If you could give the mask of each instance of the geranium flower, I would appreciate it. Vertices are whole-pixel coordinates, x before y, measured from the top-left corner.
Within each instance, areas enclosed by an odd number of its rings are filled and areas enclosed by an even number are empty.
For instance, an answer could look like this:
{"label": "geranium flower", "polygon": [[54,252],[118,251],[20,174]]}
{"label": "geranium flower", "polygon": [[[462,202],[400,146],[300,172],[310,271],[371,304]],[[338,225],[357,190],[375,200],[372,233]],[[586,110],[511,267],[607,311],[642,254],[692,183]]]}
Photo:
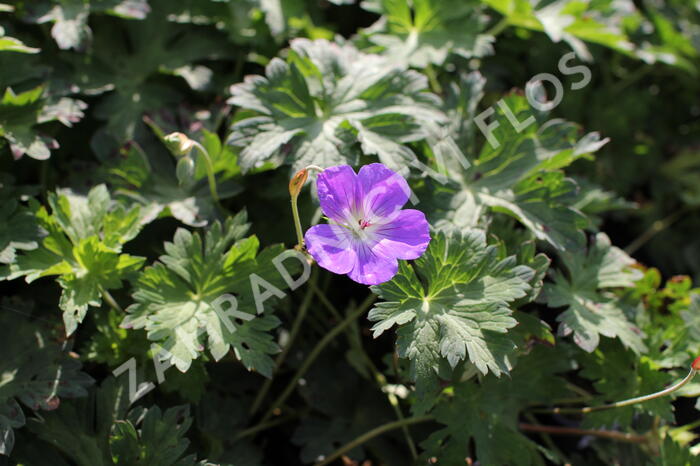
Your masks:
{"label": "geranium flower", "polygon": [[307,250],[320,266],[334,273],[345,274],[358,283],[373,285],[388,281],[398,272],[398,259],[410,260],[422,256],[430,241],[429,225],[423,212],[412,209],[401,209],[409,199],[410,190],[404,178],[379,162],[361,167],[357,175],[349,165],[330,167],[319,174],[317,181],[318,194],[322,211],[331,223],[313,226],[304,234]]}

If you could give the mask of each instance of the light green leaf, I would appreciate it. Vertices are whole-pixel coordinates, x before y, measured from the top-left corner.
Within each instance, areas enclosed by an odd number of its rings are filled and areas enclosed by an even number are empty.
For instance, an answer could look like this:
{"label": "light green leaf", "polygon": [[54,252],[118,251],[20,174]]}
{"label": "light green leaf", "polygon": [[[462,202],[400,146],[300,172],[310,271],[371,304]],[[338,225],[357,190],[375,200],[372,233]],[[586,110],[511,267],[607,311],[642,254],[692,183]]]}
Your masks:
{"label": "light green leaf", "polygon": [[11,52],[33,54],[39,53],[40,49],[28,46],[18,39],[0,34],[0,52]]}
{"label": "light green leaf", "polygon": [[[496,126],[491,133],[494,143],[486,141],[477,159],[471,160],[467,170],[450,170],[454,183],[445,188],[453,193],[446,207],[439,208],[435,221],[439,228],[458,230],[475,226],[486,208],[512,216],[534,233],[538,239],[546,241],[559,250],[579,249],[583,243],[582,229],[587,223],[585,217],[571,206],[576,202],[576,184],[562,174],[561,169],[597,150],[606,143],[607,139],[601,140],[597,133],[590,133],[577,140],[578,129],[575,125],[556,119],[543,122],[544,115],[534,114],[525,97],[513,95],[503,98],[490,124]],[[531,122],[523,128],[516,128],[510,120],[514,118],[519,123]]]}
{"label": "light green leaf", "polygon": [[38,123],[40,112],[44,103],[42,99],[43,88],[39,87],[17,94],[12,89],[7,87],[0,102],[0,136],[7,140],[14,157],[19,159],[24,153],[35,159],[42,160],[49,158],[51,148],[57,147],[57,143],[49,138],[43,138],[33,129],[33,125]]}
{"label": "light green leaf", "polygon": [[[222,224],[215,222],[204,237],[184,229],[178,229],[172,242],[165,243],[166,254],[160,257],[160,261],[145,269],[138,280],[134,294],[135,303],[127,309],[128,314],[121,326],[127,328],[145,329],[150,340],[158,343],[163,350],[162,357],[171,362],[182,372],[187,371],[194,359],[198,358],[206,346],[215,360],[221,359],[233,348],[235,355],[249,370],[254,369],[267,376],[271,374],[273,362],[270,356],[279,350],[268,331],[279,325],[279,320],[271,314],[257,315],[250,274],[256,274],[278,289],[286,286],[270,261],[284,250],[280,246],[269,248],[258,254],[259,241],[254,236],[242,239],[248,228],[244,212]],[[235,297],[236,309],[230,301]]]}
{"label": "light green leaf", "polygon": [[471,0],[418,0],[411,2],[404,0],[383,0],[378,3],[383,17],[367,31],[367,36],[370,41],[385,48],[383,53],[391,60],[399,64],[422,68],[431,64],[442,65],[451,52],[466,58],[479,57],[491,54],[493,37],[482,33],[485,28],[485,22],[479,2]]}
{"label": "light green leaf", "polygon": [[[427,79],[414,71],[406,71],[380,56],[362,53],[349,44],[337,44],[322,40],[294,39],[287,60],[273,58],[266,69],[266,76],[249,76],[244,83],[231,86],[232,97],[229,102],[243,109],[232,126],[228,143],[242,148],[240,158],[241,167],[246,171],[272,160],[280,164],[288,155],[295,170],[314,164],[322,167],[357,163],[357,153],[347,147],[358,141],[367,153],[376,154],[380,161],[394,170],[406,173],[409,167],[417,163],[416,154],[404,143],[424,138],[425,134],[419,125],[423,122],[443,122],[446,118],[438,108],[439,101],[436,96],[427,92]],[[384,126],[388,119],[391,127]]]}
{"label": "light green leaf", "polygon": [[39,248],[21,254],[0,276],[10,280],[24,276],[28,283],[45,276],[58,275],[57,281],[63,290],[58,304],[62,310],[67,334],[71,335],[84,318],[89,307],[100,307],[102,300],[102,292],[121,287],[121,281],[141,267],[144,259],[121,253],[122,245],[135,237],[144,223],[140,208],[134,207],[128,210],[112,201],[109,193],[104,185],[97,185],[85,197],[66,190],[60,190],[56,193],[50,193],[48,200],[51,214],[43,207],[37,209],[35,214],[39,224],[47,233]]}
{"label": "light green leaf", "polygon": [[383,300],[370,311],[368,318],[375,323],[373,329],[375,338],[394,325],[398,326],[398,355],[411,359],[411,374],[416,381],[420,399],[425,391],[435,386],[440,359],[444,357],[453,369],[461,360],[468,360],[483,374],[491,372],[498,376],[509,371],[511,367],[511,357],[516,347],[507,331],[516,325],[509,303],[526,295],[531,287],[529,283],[535,274],[529,267],[516,265],[514,258],[499,259],[495,246],[487,246],[484,231],[469,230],[462,234],[438,233],[432,240],[427,252],[416,261],[414,268],[402,262],[398,274],[391,282],[371,288]]}
{"label": "light green leaf", "polygon": [[[594,2],[559,0],[554,1],[542,0],[485,0],[486,4],[505,16],[505,24],[544,32],[555,42],[565,41],[581,59],[591,62],[593,58],[584,41],[605,46],[624,54],[641,59],[648,63],[661,62],[693,69],[693,65],[674,47],[651,46],[647,40],[638,40],[634,43],[631,38],[649,33],[652,25],[645,21],[645,15],[651,14],[645,10],[643,15],[631,0],[608,2],[604,5]],[[644,25],[638,30],[628,30],[627,24]],[[680,51],[687,52],[687,46]],[[696,56],[697,52],[690,52]]]}
{"label": "light green leaf", "polygon": [[51,21],[53,25],[51,30],[51,34],[60,49],[66,50],[71,49],[80,49],[84,48],[84,43],[91,37],[91,30],[87,23],[90,10],[90,4],[80,0],[64,0],[61,4],[55,5],[49,13],[38,19],[39,23]]}

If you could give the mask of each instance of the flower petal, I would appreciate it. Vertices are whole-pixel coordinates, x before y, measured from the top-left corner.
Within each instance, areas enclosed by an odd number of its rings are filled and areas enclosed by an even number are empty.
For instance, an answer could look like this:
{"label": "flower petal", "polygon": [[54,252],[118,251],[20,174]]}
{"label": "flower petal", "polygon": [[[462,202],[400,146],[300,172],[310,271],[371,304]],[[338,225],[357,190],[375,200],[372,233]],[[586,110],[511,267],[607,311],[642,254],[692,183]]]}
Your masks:
{"label": "flower petal", "polygon": [[412,209],[401,210],[390,222],[378,226],[373,232],[378,243],[372,248],[385,256],[394,257],[398,259],[409,260],[418,258],[424,253],[431,239],[429,225],[423,212]]}
{"label": "flower petal", "polygon": [[376,249],[370,244],[363,242],[356,241],[354,246],[357,257],[356,263],[353,269],[349,272],[348,276],[353,280],[359,283],[367,285],[377,285],[388,281],[394,277],[398,270],[398,261],[393,257],[384,255],[381,251]]}
{"label": "flower petal", "polygon": [[311,227],[305,234],[305,242],[308,251],[320,266],[336,274],[347,274],[352,270],[357,261],[357,256],[353,246],[352,233],[345,228],[337,225],[327,224],[321,224]]}
{"label": "flower petal", "polygon": [[361,204],[361,194],[360,187],[357,181],[357,176],[352,168],[346,165],[327,168],[318,175],[317,184],[318,194],[322,210],[325,215],[339,223],[346,223],[357,210]]}
{"label": "flower petal", "polygon": [[363,198],[363,205],[364,217],[371,222],[381,218],[396,215],[397,211],[408,201],[410,194],[410,189],[405,179],[400,175],[379,162],[363,166],[357,175]]}

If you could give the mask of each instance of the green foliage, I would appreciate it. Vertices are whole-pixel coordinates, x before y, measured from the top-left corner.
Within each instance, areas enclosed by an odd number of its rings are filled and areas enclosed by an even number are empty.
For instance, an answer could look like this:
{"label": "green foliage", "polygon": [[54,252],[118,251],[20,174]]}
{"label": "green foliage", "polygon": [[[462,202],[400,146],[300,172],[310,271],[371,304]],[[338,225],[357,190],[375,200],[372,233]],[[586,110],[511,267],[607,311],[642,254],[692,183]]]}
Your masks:
{"label": "green foliage", "polygon": [[41,0],[33,3],[30,8],[26,7],[26,12],[23,7],[17,12],[22,16],[26,15],[27,20],[40,24],[52,22],[51,35],[60,49],[72,49],[81,50],[85,48],[93,33],[88,23],[90,13],[109,13],[123,18],[134,19],[144,19],[150,10],[147,0]]}
{"label": "green foliage", "polygon": [[436,96],[428,92],[427,79],[419,73],[408,71],[376,55],[364,54],[350,44],[337,44],[322,40],[312,41],[297,38],[292,44],[286,61],[276,57],[267,65],[265,76],[252,76],[231,88],[232,98],[228,101],[244,110],[231,127],[230,144],[242,148],[240,162],[242,168],[246,171],[270,161],[278,165],[289,156],[295,171],[312,164],[324,167],[343,164],[357,164],[359,153],[351,146],[358,142],[363,153],[377,156],[380,161],[395,170],[405,172],[407,167],[418,164],[417,155],[405,144],[426,137],[419,124],[444,120]]}
{"label": "green foliage", "polygon": [[[494,121],[489,125],[497,125],[490,135],[494,142],[485,142],[477,159],[464,162],[469,168],[449,167],[455,184],[447,187],[449,208],[439,214],[438,227],[459,229],[475,226],[483,216],[483,210],[487,208],[513,216],[542,240],[561,250],[579,249],[583,239],[580,230],[585,224],[585,218],[572,206],[576,200],[576,184],[570,179],[566,178],[561,170],[580,158],[597,150],[608,141],[591,132],[577,141],[576,135],[579,130],[575,125],[555,119],[544,122],[544,115],[535,114],[524,97],[512,95],[500,101]],[[510,121],[514,118],[521,127],[517,127]],[[471,97],[478,102],[478,92]],[[455,139],[460,140],[460,135],[456,134]]]}
{"label": "green foliage", "polygon": [[[638,11],[634,3],[626,0],[618,2],[604,1],[591,5],[586,2],[544,1],[530,2],[526,0],[486,0],[485,3],[503,15],[506,24],[545,32],[553,42],[566,41],[583,60],[591,61],[593,56],[583,41],[604,45],[618,52],[636,57],[652,63],[657,60],[684,67],[693,66],[680,55],[669,53],[679,46],[677,37],[682,36],[673,32],[673,28],[666,23],[660,23],[662,40],[667,44],[653,46],[642,41],[638,44],[633,43],[630,36],[638,34],[649,26],[649,20]],[[687,44],[682,44],[681,49],[688,52]],[[697,56],[697,51],[690,51],[691,56]],[[665,21],[660,15],[659,21]]]}
{"label": "green foliage", "polygon": [[[699,81],[700,6],[683,0],[31,0],[0,2],[0,371],[0,463],[57,466],[229,464],[239,466],[314,464],[335,455],[331,464],[630,465],[693,465],[698,463],[698,379],[663,397],[609,409],[584,410],[656,392],[682,381],[700,352],[700,163]],[[346,163],[356,170],[376,160],[405,176],[412,193],[406,207],[424,212],[430,223],[432,240],[420,259],[400,262],[394,279],[369,289],[318,267],[297,243],[288,196],[289,172],[307,167],[311,186],[319,169]],[[297,198],[302,230],[324,221],[313,185]],[[561,102],[552,91],[555,78],[561,81]],[[531,81],[546,72],[542,87]]]}
{"label": "green foliage", "polygon": [[127,387],[109,379],[87,397],[65,405],[62,410],[47,413],[42,420],[32,420],[28,427],[36,436],[80,466],[97,466],[117,464],[196,465],[195,455],[182,457],[190,442],[184,437],[192,422],[187,407],[173,407],[162,412],[157,406],[145,409],[140,407],[129,410]]}
{"label": "green foliage", "polygon": [[56,120],[60,121],[69,127],[83,116],[83,111],[86,106],[82,101],[66,98],[54,102],[44,97],[44,89],[41,85],[33,89],[17,94],[10,87],[6,87],[3,96],[0,100],[0,137],[7,142],[14,157],[19,158],[24,154],[39,160],[44,160],[50,157],[50,150],[58,148],[58,143],[52,138],[43,135],[33,126],[43,123]]}
{"label": "green foliage", "polygon": [[621,250],[611,245],[608,237],[603,233],[598,233],[593,240],[586,255],[567,253],[560,254],[566,271],[566,275],[560,270],[553,271],[552,282],[545,285],[543,298],[550,307],[563,307],[567,308],[556,318],[560,323],[559,332],[563,335],[573,334],[575,343],[588,352],[592,352],[599,344],[601,335],[611,338],[618,338],[624,345],[638,353],[646,351],[639,329],[632,324],[625,315],[624,305],[607,290],[617,288],[632,287],[641,274],[629,267],[635,262]]}
{"label": "green foliage", "polygon": [[[373,327],[374,337],[378,336],[391,327],[397,325],[399,356],[410,358],[412,378],[416,380],[418,395],[434,390],[441,359],[445,358],[453,370],[461,360],[468,360],[483,374],[491,372],[498,376],[509,371],[515,346],[507,331],[517,324],[508,305],[512,301],[524,297],[529,290],[534,271],[528,267],[516,265],[514,258],[499,258],[495,247],[486,245],[484,231],[472,230],[460,235],[438,234],[432,241],[427,252],[415,262],[415,268],[402,264],[398,275],[391,282],[372,288],[384,301],[376,305],[369,315],[369,319],[376,322]],[[430,399],[426,397],[419,410],[429,407]]]}
{"label": "green foliage", "polygon": [[[180,371],[185,372],[204,349],[204,340],[214,360],[221,360],[233,347],[236,357],[249,369],[253,369],[267,376],[271,375],[273,364],[270,355],[277,352],[278,348],[268,331],[279,325],[279,319],[269,314],[255,317],[257,304],[254,293],[260,293],[260,285],[251,278],[251,274],[257,274],[256,278],[264,280],[262,287],[285,287],[271,260],[284,250],[280,247],[270,247],[258,254],[259,242],[254,236],[243,238],[248,229],[245,212],[228,219],[225,224],[215,223],[203,238],[184,229],[178,229],[172,243],[165,243],[166,254],[160,257],[161,261],[146,269],[137,282],[134,294],[135,304],[126,309],[129,314],[122,324],[125,328],[146,329],[149,340],[158,342],[165,352],[165,359],[173,363]],[[233,303],[225,297],[226,292],[235,295]],[[234,311],[242,314],[228,315]]]}
{"label": "green foliage", "polygon": [[121,280],[141,267],[143,258],[121,253],[122,245],[135,237],[142,226],[139,207],[128,209],[113,203],[105,185],[99,185],[83,196],[68,191],[50,192],[48,201],[51,213],[44,207],[36,207],[35,214],[38,223],[47,233],[39,248],[22,254],[3,273],[6,279],[10,280],[25,276],[27,284],[41,277],[57,275],[57,280],[62,289],[61,299],[58,304],[62,311],[67,336],[72,334],[83,320],[89,307],[101,307],[103,293],[110,289],[121,287]]}
{"label": "green foliage", "polygon": [[[654,369],[654,365],[644,357],[638,362],[632,352],[623,350],[618,343],[607,342],[597,350],[581,359],[582,369],[581,376],[591,380],[598,395],[596,401],[591,400],[592,405],[601,402],[628,398],[640,393],[652,393],[670,384],[674,380],[667,374]],[[673,409],[668,398],[663,398],[644,403],[637,406],[626,407],[592,414],[586,418],[585,424],[595,426],[611,426],[615,425],[630,426],[635,412],[645,412],[670,422],[674,421]]]}
{"label": "green foliage", "polygon": [[668,466],[674,465],[683,466],[695,466],[700,464],[700,459],[696,456],[692,455],[687,448],[684,448],[668,436],[664,440],[661,448],[660,457],[654,459],[648,463],[649,465]]}
{"label": "green foliage", "polygon": [[382,47],[384,54],[399,63],[414,67],[425,67],[431,64],[442,65],[451,52],[465,58],[479,57],[493,53],[492,43],[494,39],[489,35],[480,33],[484,28],[484,17],[478,1],[455,1],[419,0],[412,3],[405,0],[381,0],[377,2],[363,2],[363,6],[383,15],[376,26],[369,28],[367,36],[368,40]]}
{"label": "green foliage", "polygon": [[15,193],[11,177],[2,177],[0,181],[3,191],[0,195],[0,264],[12,264],[16,259],[17,250],[31,250],[37,248],[41,232],[32,211],[20,203],[20,196],[13,197],[19,193]]}
{"label": "green foliage", "polygon": [[[14,429],[22,427],[25,423],[26,418],[20,403],[32,410],[54,410],[59,407],[62,399],[86,396],[86,389],[94,380],[81,370],[81,363],[69,355],[69,345],[58,343],[50,332],[38,327],[36,322],[29,321],[25,316],[4,311],[0,316],[0,338],[3,342],[3,350],[13,358],[4,358],[0,364],[0,455],[10,455],[14,444]],[[9,300],[3,300],[3,308],[14,303]]]}
{"label": "green foliage", "polygon": [[[26,53],[31,54],[39,52],[39,49],[27,46],[20,40],[16,38],[5,35],[5,32],[4,28],[0,27],[0,52],[7,52]],[[0,10],[1,13],[5,10]]]}
{"label": "green foliage", "polygon": [[[171,160],[148,156],[140,146],[134,144],[120,150],[121,158],[106,167],[108,178],[117,189],[116,193],[127,202],[134,202],[142,206],[143,214],[152,219],[160,215],[170,215],[188,226],[203,226],[217,217],[217,208],[207,181],[206,163],[199,157],[195,158],[193,173],[185,179],[179,181],[176,170],[178,165],[174,168]],[[205,132],[203,144],[212,159],[214,172],[222,182],[217,191],[220,198],[228,198],[238,193],[241,188],[236,182],[229,179],[238,174],[235,156],[223,145],[215,134]]]}
{"label": "green foliage", "polygon": [[450,399],[443,402],[435,409],[436,420],[446,426],[432,434],[425,442],[425,458],[434,457],[457,464],[463,458],[470,456],[470,442],[474,442],[476,456],[486,464],[508,464],[541,465],[545,464],[539,450],[544,450],[520,432],[517,425],[519,411],[532,402],[546,402],[553,397],[565,395],[566,390],[562,379],[555,374],[568,370],[565,362],[557,357],[555,350],[538,348],[524,360],[512,372],[510,381],[488,376],[482,383],[464,382],[457,384]]}
{"label": "green foliage", "polygon": [[[189,445],[189,441],[184,437],[192,422],[187,407],[174,407],[163,412],[155,406],[141,411],[136,410],[131,412],[128,419],[123,421],[117,420],[112,426],[109,441],[114,464],[142,464],[164,466],[176,465],[180,466],[196,464],[194,455],[182,458],[183,454]],[[140,430],[135,426],[140,424]]]}

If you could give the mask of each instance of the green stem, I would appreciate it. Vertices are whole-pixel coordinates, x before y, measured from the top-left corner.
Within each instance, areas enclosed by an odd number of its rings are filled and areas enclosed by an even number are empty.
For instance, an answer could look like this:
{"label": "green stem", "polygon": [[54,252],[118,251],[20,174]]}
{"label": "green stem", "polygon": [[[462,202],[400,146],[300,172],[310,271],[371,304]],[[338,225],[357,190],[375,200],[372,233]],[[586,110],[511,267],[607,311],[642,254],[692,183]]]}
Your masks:
{"label": "green stem", "polygon": [[[365,351],[361,344],[357,344],[357,348],[370,371],[373,375],[376,382],[380,389],[385,393],[394,412],[399,420],[405,419],[399,404],[399,399],[392,393],[386,392],[385,388],[388,384],[386,378],[374,364],[369,356]],[[314,290],[321,301],[336,319],[340,320],[342,316],[326,296],[318,287],[314,282],[311,286]],[[402,430],[412,456],[414,460],[418,457],[418,452],[415,444],[407,427],[403,425]],[[353,344],[352,334],[348,334],[348,341]]]}
{"label": "green stem", "polygon": [[41,190],[41,196],[45,203],[47,203],[48,181],[49,163],[49,159],[39,165],[39,175]]}
{"label": "green stem", "polygon": [[[388,382],[384,376],[375,365],[360,343],[355,344],[352,333],[347,330],[348,341],[351,346],[356,346],[363,359],[365,364],[373,375],[379,387],[387,396],[388,400],[398,419],[401,420],[405,418],[400,408],[398,398],[393,394],[385,391]],[[320,300],[335,317],[340,320],[341,314],[319,288],[314,284],[312,286]],[[407,427],[403,425],[402,429],[411,454],[414,460],[417,458],[417,450],[414,442]]]}
{"label": "green stem", "polygon": [[313,283],[315,284],[311,284],[311,287],[314,291],[321,302],[333,315],[333,317],[339,320],[342,320],[342,315],[335,307],[326,296],[324,292],[319,288],[317,284]]}
{"label": "green stem", "polygon": [[584,414],[604,410],[628,406],[648,401],[671,394],[691,381],[696,374],[697,370],[691,367],[690,371],[684,379],[673,385],[663,390],[650,394],[608,404],[597,406],[588,406],[580,408],[568,408],[556,407],[551,409],[541,410],[532,410],[535,412],[553,414]]}
{"label": "green stem", "polygon": [[106,303],[115,310],[120,313],[121,313],[125,312],[123,308],[119,305],[110,293],[106,289],[102,289],[102,296]]}
{"label": "green stem", "polygon": [[395,429],[414,424],[426,422],[435,420],[433,416],[427,415],[426,416],[414,417],[388,423],[377,427],[361,435],[338,449],[323,460],[317,463],[315,466],[324,466],[330,463],[345,453],[362,444],[384,433]]}
{"label": "green stem", "polygon": [[234,435],[234,441],[253,435],[263,430],[277,426],[285,423],[298,417],[296,414],[278,418],[265,423],[261,423],[253,427],[240,431]]}
{"label": "green stem", "polygon": [[[370,369],[379,387],[387,396],[389,402],[397,417],[400,421],[405,419],[400,407],[399,401],[396,395],[385,390],[387,388],[388,382],[383,374],[378,369],[366,353],[361,347],[360,349],[366,364]],[[412,457],[415,461],[418,456],[417,450],[414,442],[410,434],[409,428],[405,425],[401,427],[405,439],[410,451]]]}
{"label": "green stem", "polygon": [[640,79],[653,70],[654,70],[654,67],[650,65],[641,65],[640,67],[630,73],[625,77],[611,87],[612,92],[615,94],[619,93],[625,88],[633,84]]}
{"label": "green stem", "polygon": [[679,219],[692,208],[688,206],[686,206],[662,219],[654,221],[651,226],[631,243],[625,248],[625,252],[631,255],[635,253],[640,248],[659,233],[669,227]]}
{"label": "green stem", "polygon": [[631,443],[647,443],[649,439],[646,436],[615,431],[601,430],[594,430],[555,426],[538,425],[519,423],[519,429],[528,432],[536,432],[557,435],[594,436],[607,439]]}
{"label": "green stem", "polygon": [[[400,408],[398,398],[393,394],[385,391],[388,382],[384,376],[377,368],[360,343],[353,345],[354,342],[353,335],[348,331],[348,340],[351,346],[356,346],[366,365],[372,373],[379,387],[387,396],[388,400],[398,419],[401,420],[405,418]],[[319,288],[315,283],[312,287],[323,304],[333,315],[337,319],[341,320],[341,314]],[[414,442],[407,427],[405,425],[402,429],[409,449],[414,460],[417,458],[417,450]]]}
{"label": "green stem", "polygon": [[[310,305],[314,292],[314,288],[317,277],[316,269],[313,269],[309,281],[310,286],[308,289],[293,323],[288,340],[282,351],[277,357],[275,363],[275,367],[273,370],[273,376],[277,372],[284,362],[299,332]],[[273,377],[266,378],[263,386],[253,402],[249,412],[251,417],[256,413],[271,387]]]}
{"label": "green stem", "polygon": [[508,17],[505,16],[484,34],[494,36],[496,36],[502,32],[509,24]]}
{"label": "green stem", "polygon": [[300,219],[298,207],[297,202],[299,196],[291,196],[291,204],[293,217],[297,238],[297,244],[298,248],[304,248],[304,239]]}
{"label": "green stem", "polygon": [[436,71],[430,63],[424,70],[428,77],[433,92],[439,95],[442,94],[443,89],[439,82]]}
{"label": "green stem", "polygon": [[276,409],[282,406],[295,389],[297,384],[326,346],[341,332],[349,325],[368,310],[377,297],[371,293],[366,300],[355,310],[351,313],[341,322],[332,329],[323,337],[306,358],[282,393],[271,405],[261,421],[262,424],[271,417]]}
{"label": "green stem", "polygon": [[205,161],[208,181],[211,194],[213,199],[218,207],[219,203],[219,198],[217,190],[216,181],[214,174],[214,168],[209,154],[205,147],[196,141],[192,140],[194,146],[198,149],[200,153],[203,157]]}

